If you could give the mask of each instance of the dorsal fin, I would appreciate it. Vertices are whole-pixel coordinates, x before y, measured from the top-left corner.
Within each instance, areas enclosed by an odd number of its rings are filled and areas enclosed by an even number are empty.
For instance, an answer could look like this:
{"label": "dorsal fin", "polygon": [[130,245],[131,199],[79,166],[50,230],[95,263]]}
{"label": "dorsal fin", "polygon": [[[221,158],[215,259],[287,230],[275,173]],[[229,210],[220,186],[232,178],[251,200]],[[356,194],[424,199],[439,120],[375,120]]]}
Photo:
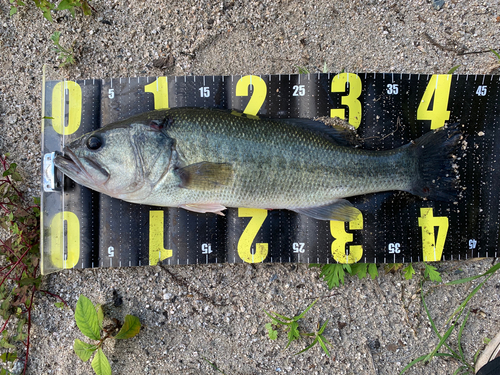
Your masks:
{"label": "dorsal fin", "polygon": [[355,131],[346,127],[337,125],[328,125],[322,122],[309,119],[297,118],[292,119],[281,119],[275,120],[295,126],[318,135],[320,135],[341,146],[352,147],[359,146],[360,144]]}

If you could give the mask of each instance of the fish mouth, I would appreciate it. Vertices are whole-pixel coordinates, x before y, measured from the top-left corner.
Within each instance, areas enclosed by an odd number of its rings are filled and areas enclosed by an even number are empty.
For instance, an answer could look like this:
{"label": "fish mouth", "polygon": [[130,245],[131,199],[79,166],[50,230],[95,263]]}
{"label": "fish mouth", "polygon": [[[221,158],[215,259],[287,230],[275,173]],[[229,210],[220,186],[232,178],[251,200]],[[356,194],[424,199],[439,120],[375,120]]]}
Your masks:
{"label": "fish mouth", "polygon": [[[64,174],[78,182],[88,186],[90,181],[93,181],[97,184],[102,184],[103,179],[105,184],[110,176],[107,170],[91,159],[87,157],[79,158],[75,154],[70,148],[66,147],[63,150],[64,155],[59,155],[55,158],[54,162],[57,168],[61,170]],[[98,171],[99,181],[88,171],[89,169]]]}

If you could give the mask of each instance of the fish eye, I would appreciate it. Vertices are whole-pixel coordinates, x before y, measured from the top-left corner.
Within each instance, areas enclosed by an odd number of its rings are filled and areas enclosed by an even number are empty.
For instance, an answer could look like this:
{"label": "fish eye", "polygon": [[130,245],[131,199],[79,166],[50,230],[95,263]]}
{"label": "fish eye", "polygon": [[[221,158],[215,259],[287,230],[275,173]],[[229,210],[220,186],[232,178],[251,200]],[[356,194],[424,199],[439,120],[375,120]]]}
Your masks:
{"label": "fish eye", "polygon": [[88,138],[86,144],[89,150],[97,150],[102,146],[102,142],[100,138],[96,136],[92,136]]}

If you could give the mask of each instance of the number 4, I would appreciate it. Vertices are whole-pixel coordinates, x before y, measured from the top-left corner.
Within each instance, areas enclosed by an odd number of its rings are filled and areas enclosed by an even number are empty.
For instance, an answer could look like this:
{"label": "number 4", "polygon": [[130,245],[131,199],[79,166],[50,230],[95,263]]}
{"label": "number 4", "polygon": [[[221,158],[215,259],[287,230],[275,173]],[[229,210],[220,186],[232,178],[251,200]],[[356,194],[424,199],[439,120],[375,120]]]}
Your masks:
{"label": "number 4", "polygon": [[[421,227],[422,233],[423,261],[437,261],[441,260],[442,255],[447,234],[449,226],[449,221],[448,217],[433,217],[433,208],[421,208],[420,211],[421,215],[418,219],[419,226]],[[437,237],[435,233],[435,227],[438,227]]]}
{"label": "number 4", "polygon": [[[441,128],[450,117],[450,111],[447,110],[450,90],[451,86],[451,75],[433,75],[428,84],[424,93],[417,111],[417,120],[431,120],[431,129]],[[432,109],[429,109],[432,98],[433,100],[433,104]]]}

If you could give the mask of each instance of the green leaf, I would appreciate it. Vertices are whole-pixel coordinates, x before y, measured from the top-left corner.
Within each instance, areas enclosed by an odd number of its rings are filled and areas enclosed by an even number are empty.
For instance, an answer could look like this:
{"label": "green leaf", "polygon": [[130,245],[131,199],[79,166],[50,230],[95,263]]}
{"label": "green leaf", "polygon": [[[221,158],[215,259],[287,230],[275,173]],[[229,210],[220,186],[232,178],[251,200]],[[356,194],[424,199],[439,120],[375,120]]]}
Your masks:
{"label": "green leaf", "polygon": [[448,71],[447,75],[448,74],[452,74],[462,65],[457,65],[453,67]]}
{"label": "green leaf", "polygon": [[40,285],[41,281],[42,281],[40,277],[36,278],[28,277],[22,278],[19,284],[20,286],[31,285],[35,285],[37,289]]}
{"label": "green leaf", "polygon": [[12,340],[21,342],[23,341],[27,338],[27,334],[23,333],[20,333],[12,338],[14,339]]}
{"label": "green leaf", "polygon": [[[494,272],[497,270],[496,266],[500,264],[500,263],[492,267],[486,272],[483,275],[489,274],[479,285],[474,288],[472,292],[468,294],[464,301],[461,304],[448,319],[446,322],[447,325],[457,314],[461,315],[465,307],[473,296],[477,293],[484,284],[492,277]],[[495,271],[493,271],[494,267]]]}
{"label": "green leaf", "polygon": [[100,340],[100,333],[98,320],[97,313],[93,304],[86,296],[80,295],[79,299],[76,306],[75,313],[75,319],[78,327],[83,334],[91,339],[96,340]]}
{"label": "green leaf", "polygon": [[97,313],[99,328],[102,329],[102,327],[104,316],[102,305],[98,305],[97,308]]}
{"label": "green leaf", "polygon": [[47,116],[43,116],[42,119],[54,119],[54,117]]}
{"label": "green leaf", "polygon": [[[2,338],[0,341],[0,347],[12,349],[15,349],[16,347],[8,342],[6,338]],[[5,330],[4,332],[6,332]]]}
{"label": "green leaf", "polygon": [[328,350],[324,342],[323,343],[322,335],[318,335],[318,337],[317,338],[319,343],[321,347],[328,357],[330,357],[329,351]]}
{"label": "green leaf", "polygon": [[60,10],[64,10],[69,9],[74,7],[74,6],[71,1],[67,0],[62,0],[59,4],[57,8],[55,9]]}
{"label": "green leaf", "polygon": [[17,353],[13,352],[6,352],[1,355],[0,358],[4,363],[7,362],[14,362],[17,358]]}
{"label": "green leaf", "polygon": [[394,273],[396,272],[403,267],[403,264],[401,263],[387,263],[384,267],[385,273]]}
{"label": "green leaf", "polygon": [[59,43],[60,35],[61,33],[58,31],[56,31],[52,34],[51,39],[55,44],[58,44]]}
{"label": "green leaf", "polygon": [[457,345],[459,352],[461,358],[464,358],[464,355],[461,343],[462,334],[469,316],[470,314],[470,310],[469,310],[462,323],[458,333],[457,340]]}
{"label": "green leaf", "polygon": [[376,264],[374,263],[370,263],[368,267],[368,272],[372,279],[375,279],[378,275],[378,269]]}
{"label": "green leaf", "polygon": [[431,281],[437,282],[441,282],[442,281],[440,273],[437,271],[435,267],[427,263],[425,263],[425,268],[424,277],[428,277]]}
{"label": "green leaf", "polygon": [[351,275],[357,275],[360,280],[366,277],[368,265],[367,263],[355,263],[351,265]]}
{"label": "green leaf", "polygon": [[21,181],[22,179],[21,175],[17,172],[13,172],[12,175],[13,180],[16,181]]}
{"label": "green leaf", "polygon": [[340,264],[327,264],[322,266],[320,276],[324,278],[330,290],[335,286],[338,287],[340,283],[344,284],[344,276],[345,274],[344,269],[344,265]]}
{"label": "green leaf", "polygon": [[45,18],[50,22],[52,23],[53,21],[50,10],[48,9],[46,10],[44,10],[43,13],[44,18]]}
{"label": "green leaf", "polygon": [[449,282],[445,285],[450,285],[459,284],[467,282],[486,276],[495,272],[499,269],[500,269],[500,263],[497,263],[497,264],[493,266],[484,273],[483,274],[470,277],[452,281]]}
{"label": "green leaf", "polygon": [[85,362],[89,360],[93,353],[97,348],[95,345],[93,345],[83,342],[79,339],[75,339],[74,343],[74,347],[73,347],[75,352],[80,359]]}
{"label": "green leaf", "polygon": [[319,299],[318,297],[317,299],[312,302],[301,314],[293,318],[294,321],[296,321],[304,317],[307,312],[312,308]]}
{"label": "green leaf", "polygon": [[289,325],[290,329],[288,333],[288,342],[286,347],[287,349],[291,342],[300,338],[300,334],[298,330],[298,323],[295,321],[294,321]]}
{"label": "green leaf", "polygon": [[315,337],[317,338],[313,341],[314,342],[302,350],[294,354],[296,355],[300,354],[308,350],[314,346],[318,341],[318,337]]}
{"label": "green leaf", "polygon": [[87,2],[84,0],[82,4],[82,8],[84,15],[89,16],[91,15],[91,9]]}
{"label": "green leaf", "polygon": [[122,327],[118,333],[114,338],[117,339],[127,339],[133,337],[139,333],[141,326],[139,319],[139,318],[136,317],[131,315],[127,315],[126,314],[124,323]]}
{"label": "green leaf", "polygon": [[22,318],[24,319],[19,319],[17,325],[17,329],[16,329],[18,334],[22,333],[22,329],[23,329],[25,322],[26,324],[26,319]]}
{"label": "green leaf", "polygon": [[328,70],[328,66],[325,60],[322,72],[324,73],[328,73],[329,69]]}
{"label": "green leaf", "polygon": [[409,280],[413,278],[413,274],[415,274],[414,268],[413,268],[412,264],[410,264],[405,268],[403,270],[405,279],[408,280]]}
{"label": "green leaf", "polygon": [[63,309],[64,307],[64,303],[62,302],[55,302],[54,305],[58,308]]}
{"label": "green leaf", "polygon": [[305,67],[297,67],[298,69],[299,74],[308,74],[311,72]]}
{"label": "green leaf", "polygon": [[324,324],[323,324],[318,332],[318,335],[321,335],[326,327],[328,323],[329,319],[327,319]]}
{"label": "green leaf", "polygon": [[110,375],[112,374],[110,365],[108,360],[100,347],[91,363],[92,368],[93,368],[97,375]]}
{"label": "green leaf", "polygon": [[17,7],[13,6],[12,5],[9,12],[9,16],[12,16],[17,13]]}
{"label": "green leaf", "polygon": [[496,50],[492,49],[489,50],[494,54],[495,54],[495,55],[498,59],[500,62],[500,55]]}
{"label": "green leaf", "polygon": [[[282,325],[286,325],[289,323],[282,321],[278,320],[275,316],[273,316],[268,312],[265,310],[263,310],[268,317],[272,319],[272,324],[277,325],[275,326]],[[284,317],[285,320],[291,320],[290,318]],[[277,316],[280,315],[273,312],[271,312]]]}
{"label": "green leaf", "polygon": [[272,340],[276,340],[277,338],[277,330],[274,330],[271,323],[267,323],[265,326],[266,330],[267,328],[269,338]]}
{"label": "green leaf", "polygon": [[428,355],[424,355],[417,358],[411,362],[406,366],[403,369],[400,373],[400,375],[407,371],[408,369],[417,363],[425,360],[427,356]]}

